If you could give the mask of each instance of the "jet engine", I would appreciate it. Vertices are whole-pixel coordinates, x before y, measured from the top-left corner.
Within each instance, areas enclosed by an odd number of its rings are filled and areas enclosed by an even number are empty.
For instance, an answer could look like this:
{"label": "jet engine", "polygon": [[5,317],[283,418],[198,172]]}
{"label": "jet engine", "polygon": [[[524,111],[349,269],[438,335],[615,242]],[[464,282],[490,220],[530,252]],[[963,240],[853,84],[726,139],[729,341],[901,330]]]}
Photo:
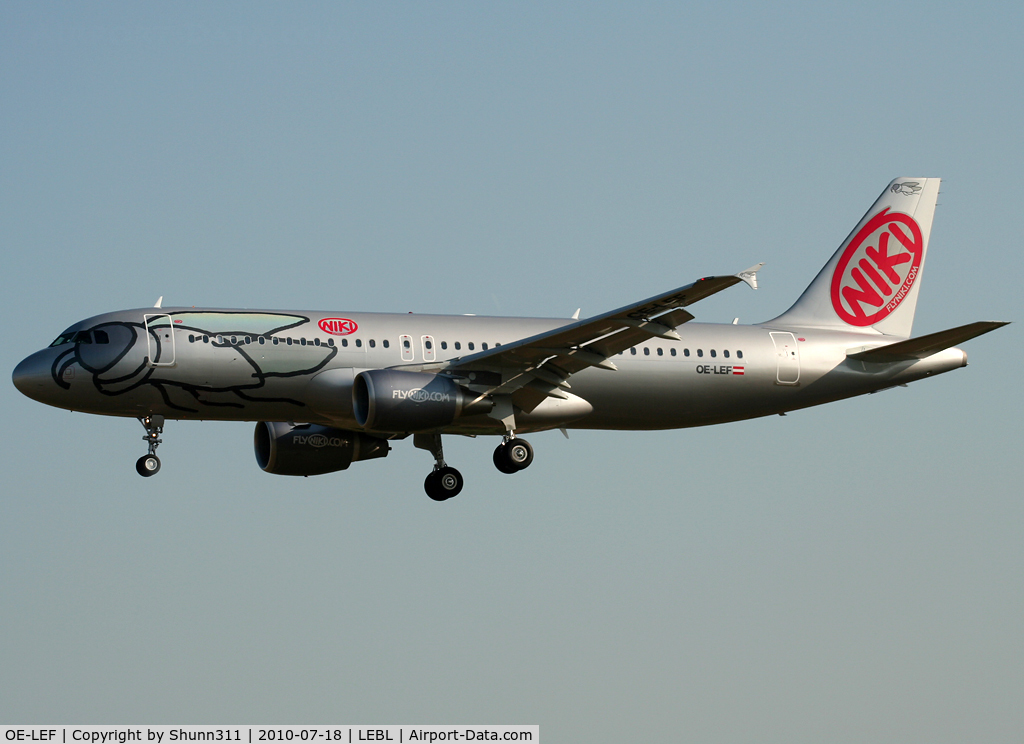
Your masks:
{"label": "jet engine", "polygon": [[390,450],[387,441],[360,433],[311,424],[292,424],[280,422],[257,422],[254,435],[254,447],[258,465],[265,471],[272,474],[302,476],[317,475],[347,469],[353,461],[385,457]]}
{"label": "jet engine", "polygon": [[479,399],[474,393],[462,387],[451,378],[423,373],[394,370],[369,370],[356,375],[353,390],[353,410],[356,421],[362,427],[372,431],[395,432],[416,432],[446,426],[461,416],[489,413],[494,402],[486,398]]}

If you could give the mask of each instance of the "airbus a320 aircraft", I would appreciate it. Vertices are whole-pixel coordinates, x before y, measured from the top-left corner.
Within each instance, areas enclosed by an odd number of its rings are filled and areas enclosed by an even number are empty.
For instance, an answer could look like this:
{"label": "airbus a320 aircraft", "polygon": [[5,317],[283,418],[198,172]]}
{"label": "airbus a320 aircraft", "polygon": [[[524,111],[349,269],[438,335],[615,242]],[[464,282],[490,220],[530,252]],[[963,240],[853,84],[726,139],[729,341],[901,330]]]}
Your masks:
{"label": "airbus a320 aircraft", "polygon": [[170,308],[155,307],[104,314],[73,324],[47,348],[24,359],[13,372],[14,385],[28,397],[59,408],[140,419],[149,451],[136,462],[139,474],[150,477],[161,468],[156,454],[165,419],[254,421],[257,464],[268,473],[306,476],[344,470],[353,462],[387,456],[391,441],[413,436],[414,446],[430,451],[436,464],[424,483],[427,494],[439,502],[462,491],[463,476],[443,460],[442,434],[501,436],[492,460],[499,471],[511,475],[530,466],[534,450],[519,434],[558,428],[645,430],[701,426],[782,413],[884,389],[966,366],[966,354],[953,346],[1006,324],[979,322],[910,339],[940,181],[936,178],[898,178],[889,185],[794,305],[775,319],[749,326],[692,323],[689,305],[742,281],[755,289],[759,264],[735,275],[706,277],[688,285],[585,320],[396,314]]}

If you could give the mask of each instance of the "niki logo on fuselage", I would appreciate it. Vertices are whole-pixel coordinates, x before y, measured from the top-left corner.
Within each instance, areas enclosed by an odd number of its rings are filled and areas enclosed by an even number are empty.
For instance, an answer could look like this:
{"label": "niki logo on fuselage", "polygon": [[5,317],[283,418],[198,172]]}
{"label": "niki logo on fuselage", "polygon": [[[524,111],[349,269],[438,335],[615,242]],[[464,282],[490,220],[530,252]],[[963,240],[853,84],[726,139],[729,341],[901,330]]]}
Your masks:
{"label": "niki logo on fuselage", "polygon": [[358,329],[358,325],[354,320],[343,318],[323,318],[318,323],[319,328],[325,332],[332,335],[343,336],[352,334]]}
{"label": "niki logo on fuselage", "polygon": [[870,326],[882,320],[894,311],[908,294],[920,273],[924,244],[921,229],[913,218],[903,213],[891,212],[886,208],[869,220],[853,238],[842,254],[833,274],[831,285],[831,299],[834,310],[845,323],[859,327]]}

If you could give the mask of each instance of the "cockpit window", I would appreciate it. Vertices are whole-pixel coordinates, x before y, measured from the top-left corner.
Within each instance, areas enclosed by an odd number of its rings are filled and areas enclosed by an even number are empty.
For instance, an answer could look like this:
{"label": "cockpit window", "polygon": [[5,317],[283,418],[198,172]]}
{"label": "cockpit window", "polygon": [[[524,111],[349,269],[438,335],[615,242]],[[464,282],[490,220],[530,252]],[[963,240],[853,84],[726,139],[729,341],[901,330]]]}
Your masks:
{"label": "cockpit window", "polygon": [[70,342],[75,335],[75,332],[65,332],[50,344],[50,347],[54,347],[62,345]]}
{"label": "cockpit window", "polygon": [[107,332],[102,330],[97,330],[93,332],[94,339],[96,344],[109,344],[109,337]]}
{"label": "cockpit window", "polygon": [[92,344],[92,337],[90,331],[81,331],[75,336],[74,340],[76,343],[85,344]]}

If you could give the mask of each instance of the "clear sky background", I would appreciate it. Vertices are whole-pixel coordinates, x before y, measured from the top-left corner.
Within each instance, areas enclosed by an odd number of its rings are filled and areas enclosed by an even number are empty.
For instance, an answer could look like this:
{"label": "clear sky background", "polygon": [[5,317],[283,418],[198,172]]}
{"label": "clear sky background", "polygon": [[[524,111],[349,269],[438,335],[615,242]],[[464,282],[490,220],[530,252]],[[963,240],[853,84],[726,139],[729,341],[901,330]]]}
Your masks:
{"label": "clear sky background", "polygon": [[[451,438],[445,453],[468,481],[459,498],[436,505],[421,491],[431,457],[402,441],[389,457],[303,480],[265,475],[253,461],[251,424],[168,422],[159,476],[143,481],[133,463],[145,450],[139,424],[46,408],[1,385],[0,722],[59,723],[539,723],[545,742],[1019,742],[1024,731],[1024,527],[1020,324],[965,344],[972,365],[928,382],[790,415],[703,429],[647,433],[581,432],[531,436],[538,457],[530,470],[507,478],[490,464],[494,441]],[[914,332],[927,333],[976,320],[1021,320],[1024,19],[1020,3],[907,3],[362,3],[3,3],[0,7],[0,359],[6,371],[82,317],[164,300],[169,305],[562,316],[594,314],[695,280],[767,261],[757,293],[738,285],[695,307],[699,320],[759,322],[787,309],[892,177],[944,178]]]}

